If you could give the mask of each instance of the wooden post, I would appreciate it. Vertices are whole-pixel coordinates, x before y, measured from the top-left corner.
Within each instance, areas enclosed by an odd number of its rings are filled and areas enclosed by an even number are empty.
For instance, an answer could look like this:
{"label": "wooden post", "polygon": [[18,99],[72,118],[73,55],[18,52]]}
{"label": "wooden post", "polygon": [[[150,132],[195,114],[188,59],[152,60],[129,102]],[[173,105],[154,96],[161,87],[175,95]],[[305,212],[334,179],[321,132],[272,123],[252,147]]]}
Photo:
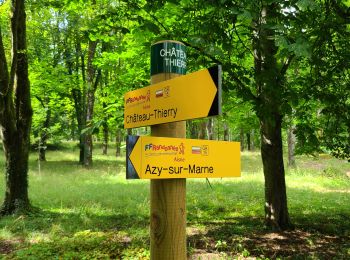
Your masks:
{"label": "wooden post", "polygon": [[[170,259],[179,260],[183,260],[187,259],[186,252],[186,179],[162,179],[158,180],[151,180],[150,191],[151,206],[150,219],[150,227],[151,243],[150,247],[152,260],[166,260]],[[185,65],[186,54],[182,51],[186,48],[182,43],[174,41],[162,41],[156,43],[152,46],[151,71],[151,84],[153,84],[173,78],[185,74]],[[186,138],[186,121],[156,125],[151,127],[151,136]],[[179,46],[181,50],[176,49]]]}

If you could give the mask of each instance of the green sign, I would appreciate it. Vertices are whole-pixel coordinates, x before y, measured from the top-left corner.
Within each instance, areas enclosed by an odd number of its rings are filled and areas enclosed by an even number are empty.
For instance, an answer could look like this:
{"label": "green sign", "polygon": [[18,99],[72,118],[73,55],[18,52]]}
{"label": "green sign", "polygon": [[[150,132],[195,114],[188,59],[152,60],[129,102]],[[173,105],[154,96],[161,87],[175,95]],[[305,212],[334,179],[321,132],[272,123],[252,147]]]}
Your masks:
{"label": "green sign", "polygon": [[151,46],[151,76],[161,73],[173,73],[185,75],[186,73],[186,46],[179,42],[171,41],[164,41],[155,44]]}

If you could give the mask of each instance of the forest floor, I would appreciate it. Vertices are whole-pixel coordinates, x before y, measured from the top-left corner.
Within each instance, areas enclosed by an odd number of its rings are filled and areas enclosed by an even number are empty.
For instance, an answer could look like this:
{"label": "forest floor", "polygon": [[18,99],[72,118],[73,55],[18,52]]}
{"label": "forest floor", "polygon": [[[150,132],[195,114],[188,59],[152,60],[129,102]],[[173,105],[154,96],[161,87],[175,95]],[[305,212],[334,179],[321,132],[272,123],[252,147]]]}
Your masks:
{"label": "forest floor", "polygon": [[[205,179],[187,179],[187,249],[189,259],[305,259],[350,259],[350,176],[350,164],[345,161],[334,159],[327,155],[321,155],[317,158],[304,156],[297,156],[297,169],[286,169],[286,176],[289,212],[296,229],[283,232],[271,232],[265,229],[263,223],[264,185],[260,154],[256,152],[242,152],[242,178],[210,179],[210,186]],[[115,158],[112,151],[106,156],[101,155],[99,150],[94,151],[94,167],[88,171],[77,164],[78,150],[76,146],[68,146],[64,149],[47,152],[47,161],[38,163],[36,153],[30,155],[29,192],[32,204],[39,209],[37,213],[28,216],[20,215],[0,218],[0,258],[7,259],[149,259],[149,180],[125,180],[125,158]],[[0,201],[4,199],[4,178],[0,178]],[[4,168],[4,157],[0,154],[0,168]]]}

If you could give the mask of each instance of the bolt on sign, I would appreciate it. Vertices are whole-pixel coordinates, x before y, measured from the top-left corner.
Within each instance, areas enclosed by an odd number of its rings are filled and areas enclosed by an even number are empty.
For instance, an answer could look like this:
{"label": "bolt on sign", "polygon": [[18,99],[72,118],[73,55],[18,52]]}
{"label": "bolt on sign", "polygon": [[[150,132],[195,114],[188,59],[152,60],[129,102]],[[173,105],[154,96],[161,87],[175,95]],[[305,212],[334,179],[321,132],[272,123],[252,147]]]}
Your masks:
{"label": "bolt on sign", "polygon": [[164,42],[164,41],[155,44],[151,46],[151,76],[161,73],[174,73],[183,75],[186,74],[186,46],[177,42],[168,41]]}
{"label": "bolt on sign", "polygon": [[240,142],[234,142],[190,139],[173,138],[145,136],[127,136],[127,168],[126,179],[158,179],[181,178],[210,178],[233,177],[240,177]]}
{"label": "bolt on sign", "polygon": [[168,80],[143,88],[128,92],[124,95],[124,127],[129,128],[159,124],[218,115],[221,114],[221,65],[198,71],[193,73]]}

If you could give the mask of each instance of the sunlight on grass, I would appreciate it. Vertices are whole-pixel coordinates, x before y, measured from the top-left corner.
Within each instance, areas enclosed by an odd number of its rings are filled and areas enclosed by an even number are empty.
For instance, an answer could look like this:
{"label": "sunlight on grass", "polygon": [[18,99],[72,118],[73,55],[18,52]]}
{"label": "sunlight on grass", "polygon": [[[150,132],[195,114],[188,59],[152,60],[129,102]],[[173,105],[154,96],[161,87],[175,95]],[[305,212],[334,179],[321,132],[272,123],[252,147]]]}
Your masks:
{"label": "sunlight on grass", "polygon": [[[97,258],[149,259],[149,180],[125,180],[125,157],[117,158],[113,155],[104,156],[96,153],[93,169],[85,169],[77,163],[78,149],[67,149],[63,151],[48,151],[47,162],[40,162],[40,173],[36,154],[31,154],[29,174],[29,191],[31,202],[42,210],[33,216],[7,217],[0,219],[0,242],[11,248],[11,254],[2,255],[6,258],[27,259],[34,255],[43,258],[77,259],[83,257],[90,259]],[[187,228],[190,234],[189,245],[203,242],[212,231],[215,241],[206,241],[209,247],[212,243],[217,250],[228,250],[231,242],[242,239],[246,233],[263,232],[264,206],[264,181],[260,153],[242,152],[242,178],[187,179]],[[327,157],[318,160],[303,156],[298,158],[299,168],[286,170],[286,177],[289,209],[293,222],[298,225],[328,233],[349,234],[350,220],[346,216],[350,216],[350,182],[345,173],[350,165],[342,161]],[[4,190],[4,179],[0,178],[0,199],[3,200]],[[232,250],[245,251],[244,247],[235,246]],[[3,166],[3,159],[0,159],[0,166]],[[193,240],[198,236],[202,241]]]}

